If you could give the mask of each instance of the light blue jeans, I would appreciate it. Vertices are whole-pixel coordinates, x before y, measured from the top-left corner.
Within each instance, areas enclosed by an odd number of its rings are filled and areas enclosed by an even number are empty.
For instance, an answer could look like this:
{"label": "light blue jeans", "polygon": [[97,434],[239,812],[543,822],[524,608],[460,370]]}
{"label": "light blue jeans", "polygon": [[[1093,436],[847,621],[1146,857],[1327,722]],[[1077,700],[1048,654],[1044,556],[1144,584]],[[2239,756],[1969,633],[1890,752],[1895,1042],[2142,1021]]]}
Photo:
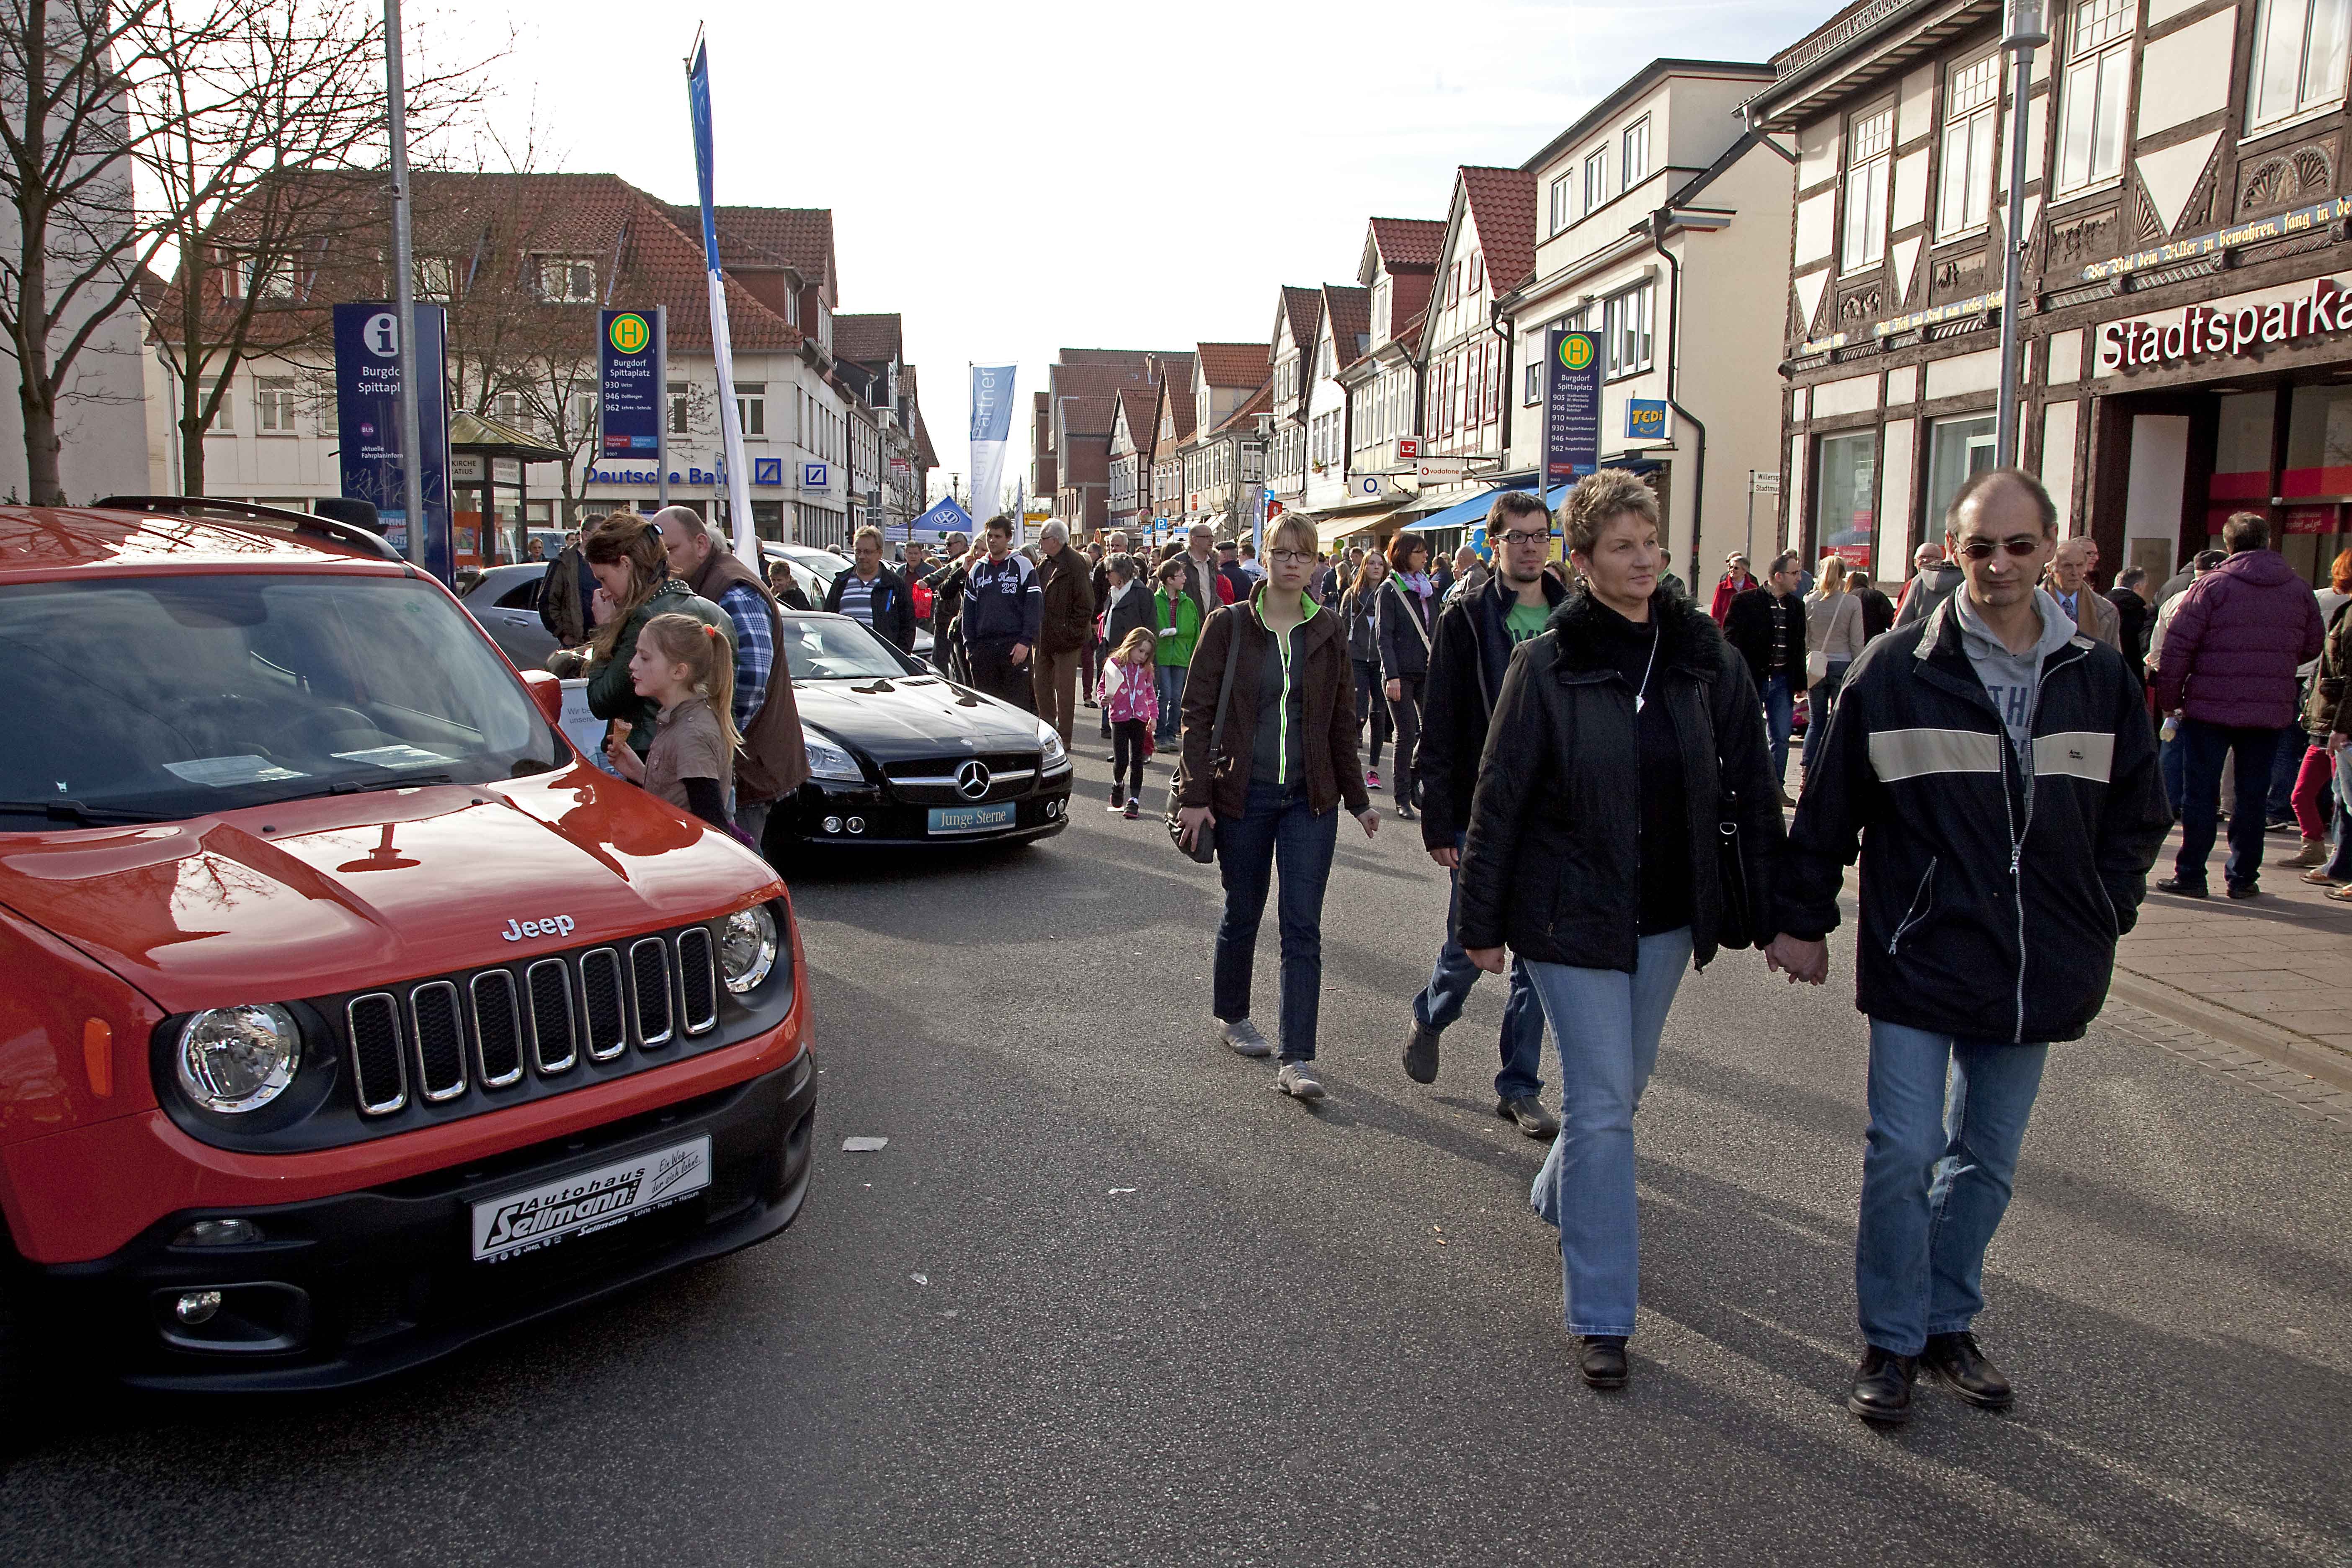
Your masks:
{"label": "light blue jeans", "polygon": [[1655,1063],[1664,1024],[1694,949],[1688,927],[1640,939],[1633,973],[1530,961],[1526,967],[1549,1022],[1560,1058],[1562,1129],[1536,1179],[1529,1201],[1545,1218],[1559,1226],[1564,1276],[1564,1316],[1571,1334],[1629,1337],[1633,1331],[1638,1293],[1638,1238],[1633,1117]]}
{"label": "light blue jeans", "polygon": [[2049,1047],[1956,1037],[1873,1018],[1867,1095],[1870,1112],[1856,1250],[1858,1322],[1866,1343],[1900,1355],[1917,1355],[1929,1335],[1967,1331],[1983,1306],[1981,1284],[1983,1255],[2010,1202],[2019,1151],[2041,1079]]}

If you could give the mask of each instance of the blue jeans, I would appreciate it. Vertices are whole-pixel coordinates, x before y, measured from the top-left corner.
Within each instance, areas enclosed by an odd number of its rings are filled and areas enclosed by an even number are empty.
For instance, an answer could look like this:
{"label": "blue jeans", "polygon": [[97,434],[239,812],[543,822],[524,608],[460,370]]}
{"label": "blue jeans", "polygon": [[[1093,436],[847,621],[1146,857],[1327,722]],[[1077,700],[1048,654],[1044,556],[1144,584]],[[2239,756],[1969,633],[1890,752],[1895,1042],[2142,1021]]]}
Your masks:
{"label": "blue jeans", "polygon": [[1633,1117],[1655,1062],[1664,1024],[1694,949],[1687,927],[1640,939],[1633,973],[1531,961],[1526,966],[1558,1043],[1562,1078],[1562,1130],[1536,1180],[1529,1201],[1559,1228],[1563,1263],[1565,1321],[1574,1335],[1632,1335],[1638,1296],[1638,1238]]}
{"label": "blue jeans", "polygon": [[[1499,1044],[1502,1067],[1494,1082],[1500,1100],[1539,1097],[1543,1086],[1540,1075],[1544,1019],[1523,961],[1513,959]],[[1427,987],[1413,999],[1415,1021],[1433,1031],[1443,1032],[1459,1018],[1471,988],[1482,972],[1468,958],[1458,940],[1458,870],[1449,872],[1452,884],[1445,937]],[[1454,836],[1457,853],[1464,844],[1464,835]]]}
{"label": "blue jeans", "polygon": [[1158,721],[1155,742],[1164,747],[1175,744],[1180,733],[1181,697],[1188,672],[1187,666],[1160,665],[1155,667],[1158,705]]}
{"label": "blue jeans", "polygon": [[2179,722],[2177,740],[2184,753],[2184,794],[2179,812],[2183,842],[2176,861],[2176,875],[2186,883],[2199,887],[2207,883],[2206,863],[2217,836],[2221,776],[2225,757],[2235,754],[2235,787],[2229,829],[2230,852],[2224,866],[2225,881],[2233,886],[2254,883],[2259,879],[2263,853],[2267,800],[2273,768],[2280,747],[2277,730],[2223,727],[2184,717]]}
{"label": "blue jeans", "polygon": [[2330,878],[2339,880],[2352,880],[2352,745],[2346,745],[2335,753],[2335,782],[2338,808],[2336,819],[2336,843],[2333,854],[2325,869]]}
{"label": "blue jeans", "polygon": [[1213,1009],[1218,1018],[1230,1023],[1250,1017],[1255,942],[1271,882],[1279,866],[1280,891],[1277,908],[1281,956],[1280,1060],[1314,1059],[1321,972],[1320,914],[1336,847],[1338,808],[1314,814],[1303,785],[1282,788],[1252,783],[1244,817],[1215,822],[1217,852],[1226,899],[1214,948]]}
{"label": "blue jeans", "polygon": [[[1793,729],[1793,693],[1790,679],[1786,674],[1774,674],[1767,677],[1761,692],[1772,760],[1773,778],[1777,787],[1785,789],[1785,771]],[[1809,725],[1809,736],[1814,732]]]}
{"label": "blue jeans", "polygon": [[2307,746],[2306,735],[2301,723],[2295,722],[2278,732],[2278,747],[2270,778],[2266,805],[2268,821],[2292,816],[2292,795]]}
{"label": "blue jeans", "polygon": [[1867,1093],[1870,1112],[1856,1251],[1856,1289],[1860,1328],[1865,1342],[1896,1354],[1917,1355],[1930,1334],[1967,1331],[1982,1307],[1982,1257],[2010,1202],[2020,1148],[2040,1084],[2048,1047],[1961,1038],[1873,1018]]}
{"label": "blue jeans", "polygon": [[2171,741],[2163,740],[2159,729],[2159,768],[2168,805],[2177,818],[2181,815],[2183,800],[2186,793],[2186,747],[2177,734]]}

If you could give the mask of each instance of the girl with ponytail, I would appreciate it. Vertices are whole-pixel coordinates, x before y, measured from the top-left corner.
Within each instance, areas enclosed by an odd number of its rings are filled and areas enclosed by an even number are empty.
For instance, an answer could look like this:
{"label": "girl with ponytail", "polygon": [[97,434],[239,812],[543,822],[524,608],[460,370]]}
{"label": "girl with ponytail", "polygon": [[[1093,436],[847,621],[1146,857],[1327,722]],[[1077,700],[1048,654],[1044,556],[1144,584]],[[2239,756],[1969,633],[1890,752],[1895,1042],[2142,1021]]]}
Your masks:
{"label": "girl with ponytail", "polygon": [[718,628],[685,614],[665,613],[648,618],[640,629],[627,668],[634,692],[658,710],[659,728],[642,760],[621,732],[607,741],[607,754],[619,774],[722,831],[730,831],[730,801],[733,785],[732,756],[740,740],[732,724],[733,657],[730,643]]}

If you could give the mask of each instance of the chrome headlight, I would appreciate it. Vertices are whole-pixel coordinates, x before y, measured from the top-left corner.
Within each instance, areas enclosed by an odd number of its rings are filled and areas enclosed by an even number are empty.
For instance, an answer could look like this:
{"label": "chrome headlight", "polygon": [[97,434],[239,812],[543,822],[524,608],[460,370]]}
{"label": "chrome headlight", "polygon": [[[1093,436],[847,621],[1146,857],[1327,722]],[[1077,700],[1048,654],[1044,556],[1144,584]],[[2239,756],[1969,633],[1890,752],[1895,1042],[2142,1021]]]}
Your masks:
{"label": "chrome headlight", "polygon": [[775,920],[766,905],[756,905],[730,916],[724,926],[720,946],[720,962],[726,985],[731,994],[741,995],[758,987],[773,970],[779,949],[779,935]]}
{"label": "chrome headlight", "polygon": [[1066,749],[1056,731],[1052,724],[1041,720],[1038,722],[1038,734],[1042,748],[1041,768],[1049,770],[1063,764],[1067,760]]}
{"label": "chrome headlight", "polygon": [[804,730],[804,752],[813,777],[852,783],[865,783],[865,774],[857,761],[846,749],[810,730]]}
{"label": "chrome headlight", "polygon": [[194,1103],[208,1110],[235,1114],[257,1110],[273,1101],[290,1085],[300,1064],[300,1031],[289,1011],[276,1005],[253,1005],[209,1010],[194,1016],[182,1028],[174,1055],[178,1084]]}

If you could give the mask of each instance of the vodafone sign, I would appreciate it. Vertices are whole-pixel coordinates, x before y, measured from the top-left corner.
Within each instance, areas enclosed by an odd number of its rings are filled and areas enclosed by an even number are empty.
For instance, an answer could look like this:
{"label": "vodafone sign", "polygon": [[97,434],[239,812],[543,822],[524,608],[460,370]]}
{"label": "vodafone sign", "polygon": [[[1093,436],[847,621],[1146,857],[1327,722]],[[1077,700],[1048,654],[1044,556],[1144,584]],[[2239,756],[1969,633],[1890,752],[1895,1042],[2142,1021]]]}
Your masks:
{"label": "vodafone sign", "polygon": [[2332,279],[2320,279],[2304,297],[2257,302],[2189,306],[2173,321],[2147,319],[2105,323],[2098,329],[2100,362],[2106,368],[2120,369],[2163,365],[2207,354],[2243,356],[2265,346],[2352,331],[2352,295]]}

